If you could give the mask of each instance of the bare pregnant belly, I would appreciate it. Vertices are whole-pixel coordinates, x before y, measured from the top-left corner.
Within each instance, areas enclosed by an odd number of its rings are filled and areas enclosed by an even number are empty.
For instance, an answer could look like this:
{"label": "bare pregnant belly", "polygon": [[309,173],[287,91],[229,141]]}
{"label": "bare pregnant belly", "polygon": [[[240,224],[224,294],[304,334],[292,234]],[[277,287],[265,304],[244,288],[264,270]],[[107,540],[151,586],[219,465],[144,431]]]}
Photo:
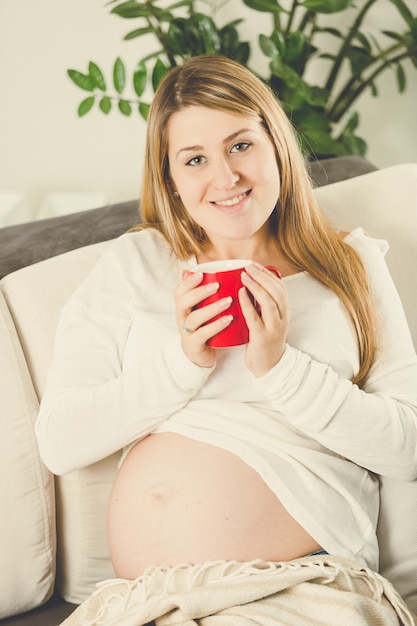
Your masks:
{"label": "bare pregnant belly", "polygon": [[121,466],[112,489],[108,513],[108,535],[110,552],[116,575],[125,578],[136,578],[150,565],[175,565],[181,563],[195,564],[212,560],[226,560],[247,561],[257,558],[275,561],[297,558],[320,548],[313,538],[294,520],[258,474],[235,455],[222,449],[181,436],[167,433],[148,436],[133,447]]}

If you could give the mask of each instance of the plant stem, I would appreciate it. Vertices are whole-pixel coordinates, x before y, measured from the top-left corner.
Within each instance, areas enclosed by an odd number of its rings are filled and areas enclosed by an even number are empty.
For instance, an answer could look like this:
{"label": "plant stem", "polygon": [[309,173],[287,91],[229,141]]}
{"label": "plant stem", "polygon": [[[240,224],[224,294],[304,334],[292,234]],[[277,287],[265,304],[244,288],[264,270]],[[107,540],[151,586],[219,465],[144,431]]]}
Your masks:
{"label": "plant stem", "polygon": [[353,39],[357,33],[363,20],[365,15],[369,9],[377,0],[368,0],[357,16],[347,35],[344,40],[333,65],[327,81],[325,87],[326,90],[331,91],[333,87],[348,49]]}
{"label": "plant stem", "polygon": [[[351,92],[356,82],[363,80],[361,76],[352,76],[346,83],[337,96],[333,99],[333,103],[329,112],[331,115],[333,111],[338,108],[340,102],[347,98]],[[367,70],[376,64],[376,63],[381,62],[385,59],[386,60],[399,50],[401,49],[403,44],[399,42],[381,51],[380,52],[367,67]]]}
{"label": "plant stem", "polygon": [[274,30],[278,32],[282,32],[281,22],[280,17],[280,13],[278,12],[274,12],[273,17],[273,24]]}
{"label": "plant stem", "polygon": [[[345,96],[338,98],[327,115],[329,119],[336,123],[338,122],[351,106],[356,99],[361,95],[364,90],[370,86],[381,72],[388,68],[389,65],[397,64],[404,59],[409,57],[408,51],[405,51],[393,58],[387,59],[378,66],[366,80],[361,80],[356,88],[350,90],[344,89]],[[352,87],[357,80],[353,78],[350,82]]]}
{"label": "plant stem", "polygon": [[155,26],[150,18],[151,17],[146,17],[149,26],[153,28],[156,37],[160,43],[168,59],[169,63],[171,67],[176,67],[177,65],[174,54],[170,50],[167,44],[166,35],[162,29],[161,24],[159,20],[157,15],[155,15],[154,8],[152,2],[147,2],[146,5],[152,17],[155,20],[156,24]]}
{"label": "plant stem", "polygon": [[[307,10],[304,14],[297,29],[301,32],[304,32],[309,22],[314,26],[314,24],[316,20],[317,14],[312,11]],[[311,40],[311,36],[310,34],[310,38]]]}
{"label": "plant stem", "polygon": [[291,31],[292,24],[295,17],[295,13],[298,6],[298,0],[293,0],[293,1],[289,15],[286,28],[286,33],[284,34],[288,35]]}
{"label": "plant stem", "polygon": [[151,59],[154,58],[158,57],[158,56],[163,54],[167,52],[164,50],[166,49],[162,48],[149,54],[142,58],[142,61],[146,62]]}

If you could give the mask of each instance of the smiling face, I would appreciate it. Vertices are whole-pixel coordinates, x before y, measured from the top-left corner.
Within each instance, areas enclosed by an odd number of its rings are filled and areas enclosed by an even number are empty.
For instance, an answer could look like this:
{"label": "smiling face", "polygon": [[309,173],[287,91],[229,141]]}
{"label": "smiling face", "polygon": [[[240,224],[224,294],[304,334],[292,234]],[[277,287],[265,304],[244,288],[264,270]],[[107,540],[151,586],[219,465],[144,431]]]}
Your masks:
{"label": "smiling face", "polygon": [[192,219],[205,230],[214,250],[232,249],[236,242],[242,243],[265,244],[268,236],[267,222],[277,203],[280,189],[280,181],[274,146],[259,122],[253,118],[239,116],[215,109],[198,106],[190,106],[173,114],[168,125],[168,154],[170,175],[173,188],[177,191],[186,210]]}

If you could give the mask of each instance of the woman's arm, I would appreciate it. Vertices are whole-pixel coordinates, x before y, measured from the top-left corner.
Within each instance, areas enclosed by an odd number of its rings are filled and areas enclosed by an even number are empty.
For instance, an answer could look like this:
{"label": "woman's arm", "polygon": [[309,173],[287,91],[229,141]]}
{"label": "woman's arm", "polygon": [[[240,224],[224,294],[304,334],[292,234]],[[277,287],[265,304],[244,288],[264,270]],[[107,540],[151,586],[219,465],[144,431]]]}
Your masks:
{"label": "woman's arm", "polygon": [[[141,266],[141,257],[129,236],[115,242],[67,304],[62,314],[57,333],[54,359],[51,367],[36,426],[40,451],[45,464],[55,473],[62,474],[97,461],[144,436],[187,403],[197,392],[213,369],[197,367],[184,356],[178,334],[154,322],[148,312],[139,310],[135,303],[147,287],[145,274],[149,268]],[[152,246],[143,252],[149,264],[155,251]],[[166,306],[162,289],[155,297],[162,307]],[[164,268],[163,259],[158,258],[158,267]]]}
{"label": "woman's arm", "polygon": [[369,271],[372,291],[378,313],[381,345],[364,390],[341,377],[327,364],[318,362],[296,348],[288,346],[282,358],[276,366],[256,382],[276,410],[285,415],[292,424],[333,451],[376,473],[410,481],[417,477],[417,360],[407,323],[400,300],[382,254],[375,243],[366,244],[368,249],[360,250],[365,256]]}

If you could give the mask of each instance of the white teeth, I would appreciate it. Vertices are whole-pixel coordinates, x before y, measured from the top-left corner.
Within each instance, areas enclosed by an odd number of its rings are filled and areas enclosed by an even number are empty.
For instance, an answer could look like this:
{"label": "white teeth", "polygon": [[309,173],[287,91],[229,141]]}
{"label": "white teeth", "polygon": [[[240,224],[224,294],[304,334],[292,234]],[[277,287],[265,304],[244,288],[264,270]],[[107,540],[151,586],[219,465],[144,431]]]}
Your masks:
{"label": "white teeth", "polygon": [[215,201],[214,204],[227,207],[232,206],[239,203],[242,199],[246,197],[247,193],[244,193],[240,195],[228,200],[220,201]]}

